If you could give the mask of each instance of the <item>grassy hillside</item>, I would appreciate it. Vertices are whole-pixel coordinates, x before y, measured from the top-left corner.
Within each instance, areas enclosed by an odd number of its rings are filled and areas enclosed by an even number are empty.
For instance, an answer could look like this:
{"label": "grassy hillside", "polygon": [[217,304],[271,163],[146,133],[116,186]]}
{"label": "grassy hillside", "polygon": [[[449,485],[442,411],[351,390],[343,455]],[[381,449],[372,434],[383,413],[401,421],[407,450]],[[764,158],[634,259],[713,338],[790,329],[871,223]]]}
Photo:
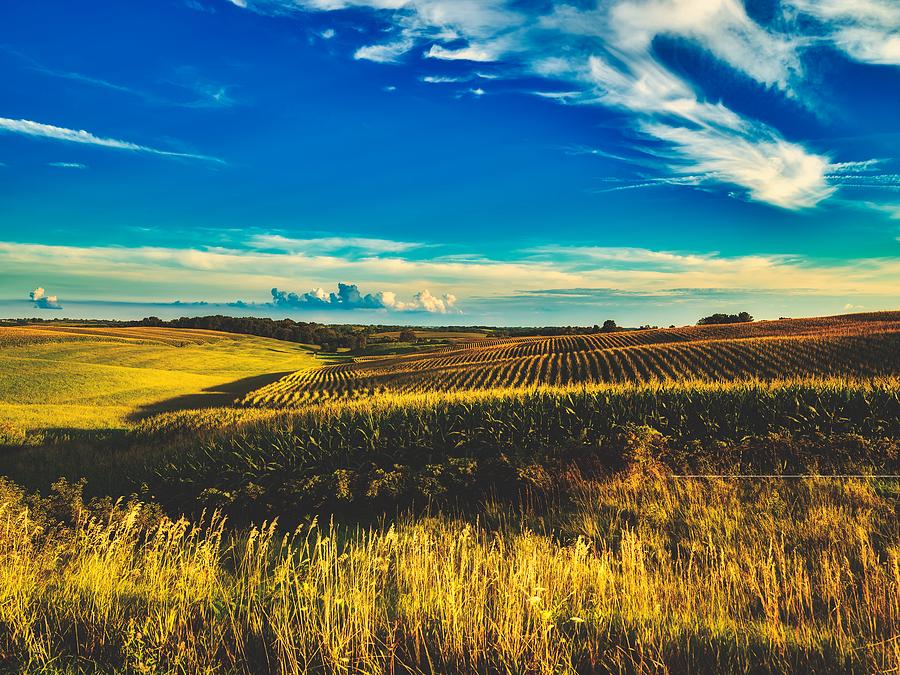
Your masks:
{"label": "grassy hillside", "polygon": [[751,378],[769,379],[831,375],[869,377],[900,372],[900,313],[877,314],[717,326],[703,326],[570,336],[479,340],[422,354],[360,359],[356,362],[300,371],[247,395],[243,403],[256,406],[290,406],[329,398],[394,393],[483,389],[543,385],[563,385],[630,381],[704,379],[720,381]]}
{"label": "grassy hillside", "polygon": [[54,498],[37,502],[0,483],[0,661],[10,672],[259,673],[646,673],[701,672],[891,673],[900,662],[900,552],[896,496],[874,480],[685,480],[664,476],[649,467],[597,482],[569,478],[570,506],[545,512],[493,502],[479,521],[467,522],[451,515],[403,519],[387,527],[359,528],[312,523],[282,535],[273,523],[235,534],[217,517],[198,522],[162,518],[146,505],[84,507],[76,493],[61,486]]}
{"label": "grassy hillside", "polygon": [[61,429],[122,428],[142,417],[162,410],[228,404],[248,391],[290,371],[316,364],[309,348],[275,340],[198,330],[135,328],[52,327],[0,327],[0,421],[20,429]]}
{"label": "grassy hillside", "polygon": [[452,673],[897,672],[900,662],[900,312],[871,315],[558,337],[471,340],[424,354],[360,360],[345,355],[320,358],[293,344],[199,331],[62,327],[0,330],[0,400],[18,424],[29,413],[42,429],[64,424],[129,427],[126,433],[46,434],[40,443],[1,449],[0,472],[32,493],[0,477],[0,672]]}

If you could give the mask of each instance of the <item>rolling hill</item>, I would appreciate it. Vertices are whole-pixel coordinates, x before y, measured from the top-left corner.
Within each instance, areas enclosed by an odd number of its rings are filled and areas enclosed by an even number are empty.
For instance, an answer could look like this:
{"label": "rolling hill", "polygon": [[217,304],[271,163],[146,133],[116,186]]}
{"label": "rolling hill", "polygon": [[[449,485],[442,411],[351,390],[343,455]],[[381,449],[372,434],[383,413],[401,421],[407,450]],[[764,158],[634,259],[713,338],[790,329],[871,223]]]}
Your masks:
{"label": "rolling hill", "polygon": [[57,325],[53,326],[0,327],[0,421],[23,430],[54,429],[123,428],[136,419],[165,410],[227,405],[249,391],[290,372],[316,363],[309,348],[277,340],[209,331],[160,328],[100,328]]}
{"label": "rolling hill", "polygon": [[302,369],[248,394],[242,402],[250,406],[287,407],[326,399],[392,393],[408,393],[550,385],[560,385],[659,380],[698,380],[773,379],[816,376],[851,376],[868,377],[893,374],[900,370],[900,311],[805,319],[789,319],[751,323],[628,331],[571,336],[480,339],[425,353],[358,359],[354,362]]}

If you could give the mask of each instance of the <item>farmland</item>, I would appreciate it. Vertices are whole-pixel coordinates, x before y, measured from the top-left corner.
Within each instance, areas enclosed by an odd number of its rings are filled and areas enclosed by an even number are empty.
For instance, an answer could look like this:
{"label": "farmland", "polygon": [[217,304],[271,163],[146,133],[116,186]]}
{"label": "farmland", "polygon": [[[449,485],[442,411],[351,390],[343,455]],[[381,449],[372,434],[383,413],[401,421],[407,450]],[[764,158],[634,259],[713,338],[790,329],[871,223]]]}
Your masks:
{"label": "farmland", "polygon": [[20,327],[0,327],[0,421],[28,432],[49,429],[123,428],[141,416],[167,409],[230,404],[237,396],[285,372],[315,364],[311,350],[280,341],[195,330],[139,328],[90,328],[74,326]]}
{"label": "farmland", "polygon": [[[461,334],[411,355],[318,354],[308,346],[249,336],[188,329],[56,326],[1,329],[0,399],[8,430],[0,464],[0,570],[0,667],[23,672],[515,672],[894,672],[900,664],[900,339],[900,312],[841,317],[521,338]],[[79,434],[39,433],[67,425]]]}
{"label": "farmland", "polygon": [[352,363],[299,371],[245,396],[244,404],[255,406],[289,406],[325,399],[382,394],[502,388],[543,385],[558,386],[593,383],[662,380],[731,380],[753,378],[771,379],[831,375],[873,376],[900,372],[900,314],[886,313],[842,318],[779,321],[727,326],[705,326],[569,336],[475,340],[424,354],[362,359]]}

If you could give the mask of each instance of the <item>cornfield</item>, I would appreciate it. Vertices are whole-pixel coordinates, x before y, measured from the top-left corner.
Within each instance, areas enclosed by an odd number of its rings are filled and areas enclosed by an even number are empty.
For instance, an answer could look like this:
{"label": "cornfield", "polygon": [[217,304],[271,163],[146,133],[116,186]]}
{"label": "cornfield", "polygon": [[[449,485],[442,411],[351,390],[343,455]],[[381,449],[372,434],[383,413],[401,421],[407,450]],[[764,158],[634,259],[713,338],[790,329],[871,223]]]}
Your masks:
{"label": "cornfield", "polygon": [[163,414],[147,420],[132,432],[139,437],[190,437],[210,440],[244,434],[256,435],[284,431],[299,445],[307,437],[318,450],[360,449],[366,451],[390,447],[452,448],[468,444],[517,448],[562,445],[576,439],[588,447],[631,424],[647,425],[672,438],[699,440],[737,440],[745,436],[784,431],[796,434],[856,433],[872,437],[900,435],[900,387],[897,376],[873,378],[810,378],[782,380],[662,381],[482,389],[444,392],[394,393],[352,400],[340,399],[294,409],[239,408],[197,410]]}
{"label": "cornfield", "polygon": [[692,380],[781,379],[828,375],[866,377],[894,374],[900,370],[900,319],[864,320],[868,315],[862,319],[785,321],[733,326],[696,327],[571,336],[481,340],[425,354],[377,358],[298,371],[247,395],[242,402],[246,406],[288,407],[334,399],[438,391],[462,391],[542,385],[563,386],[578,384]]}
{"label": "cornfield", "polygon": [[605,384],[588,387],[497,390],[383,396],[288,409],[250,409],[186,411],[150,419],[135,432],[138,447],[166,448],[156,454],[154,476],[145,479],[153,493],[184,510],[220,509],[243,522],[304,513],[334,514],[354,520],[429,504],[457,506],[479,504],[491,493],[514,501],[523,490],[552,495],[558,477],[574,466],[587,475],[605,475],[623,469],[640,456],[649,455],[669,470],[692,474],[899,474],[900,394],[896,377],[869,381],[822,380],[771,382]]}

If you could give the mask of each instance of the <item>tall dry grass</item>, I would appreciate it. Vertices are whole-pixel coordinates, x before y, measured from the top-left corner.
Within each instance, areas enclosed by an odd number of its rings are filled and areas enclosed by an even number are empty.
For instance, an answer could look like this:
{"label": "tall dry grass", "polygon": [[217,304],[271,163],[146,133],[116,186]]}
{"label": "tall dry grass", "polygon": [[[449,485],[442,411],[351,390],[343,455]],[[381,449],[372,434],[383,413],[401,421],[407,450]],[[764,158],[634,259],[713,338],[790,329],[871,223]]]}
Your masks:
{"label": "tall dry grass", "polygon": [[6,488],[0,511],[0,661],[9,668],[32,671],[227,672],[543,672],[824,671],[895,672],[900,664],[900,542],[897,483],[868,480],[806,479],[795,481],[682,480],[661,473],[650,460],[644,467],[599,483],[572,479],[575,508],[542,515],[495,505],[478,521],[444,516],[402,520],[394,526],[362,530],[315,524],[284,535],[272,524],[231,535],[215,514],[201,523],[163,519],[147,530],[141,506],[117,507],[101,518],[76,508],[71,526],[58,526],[28,506],[21,494]]}

